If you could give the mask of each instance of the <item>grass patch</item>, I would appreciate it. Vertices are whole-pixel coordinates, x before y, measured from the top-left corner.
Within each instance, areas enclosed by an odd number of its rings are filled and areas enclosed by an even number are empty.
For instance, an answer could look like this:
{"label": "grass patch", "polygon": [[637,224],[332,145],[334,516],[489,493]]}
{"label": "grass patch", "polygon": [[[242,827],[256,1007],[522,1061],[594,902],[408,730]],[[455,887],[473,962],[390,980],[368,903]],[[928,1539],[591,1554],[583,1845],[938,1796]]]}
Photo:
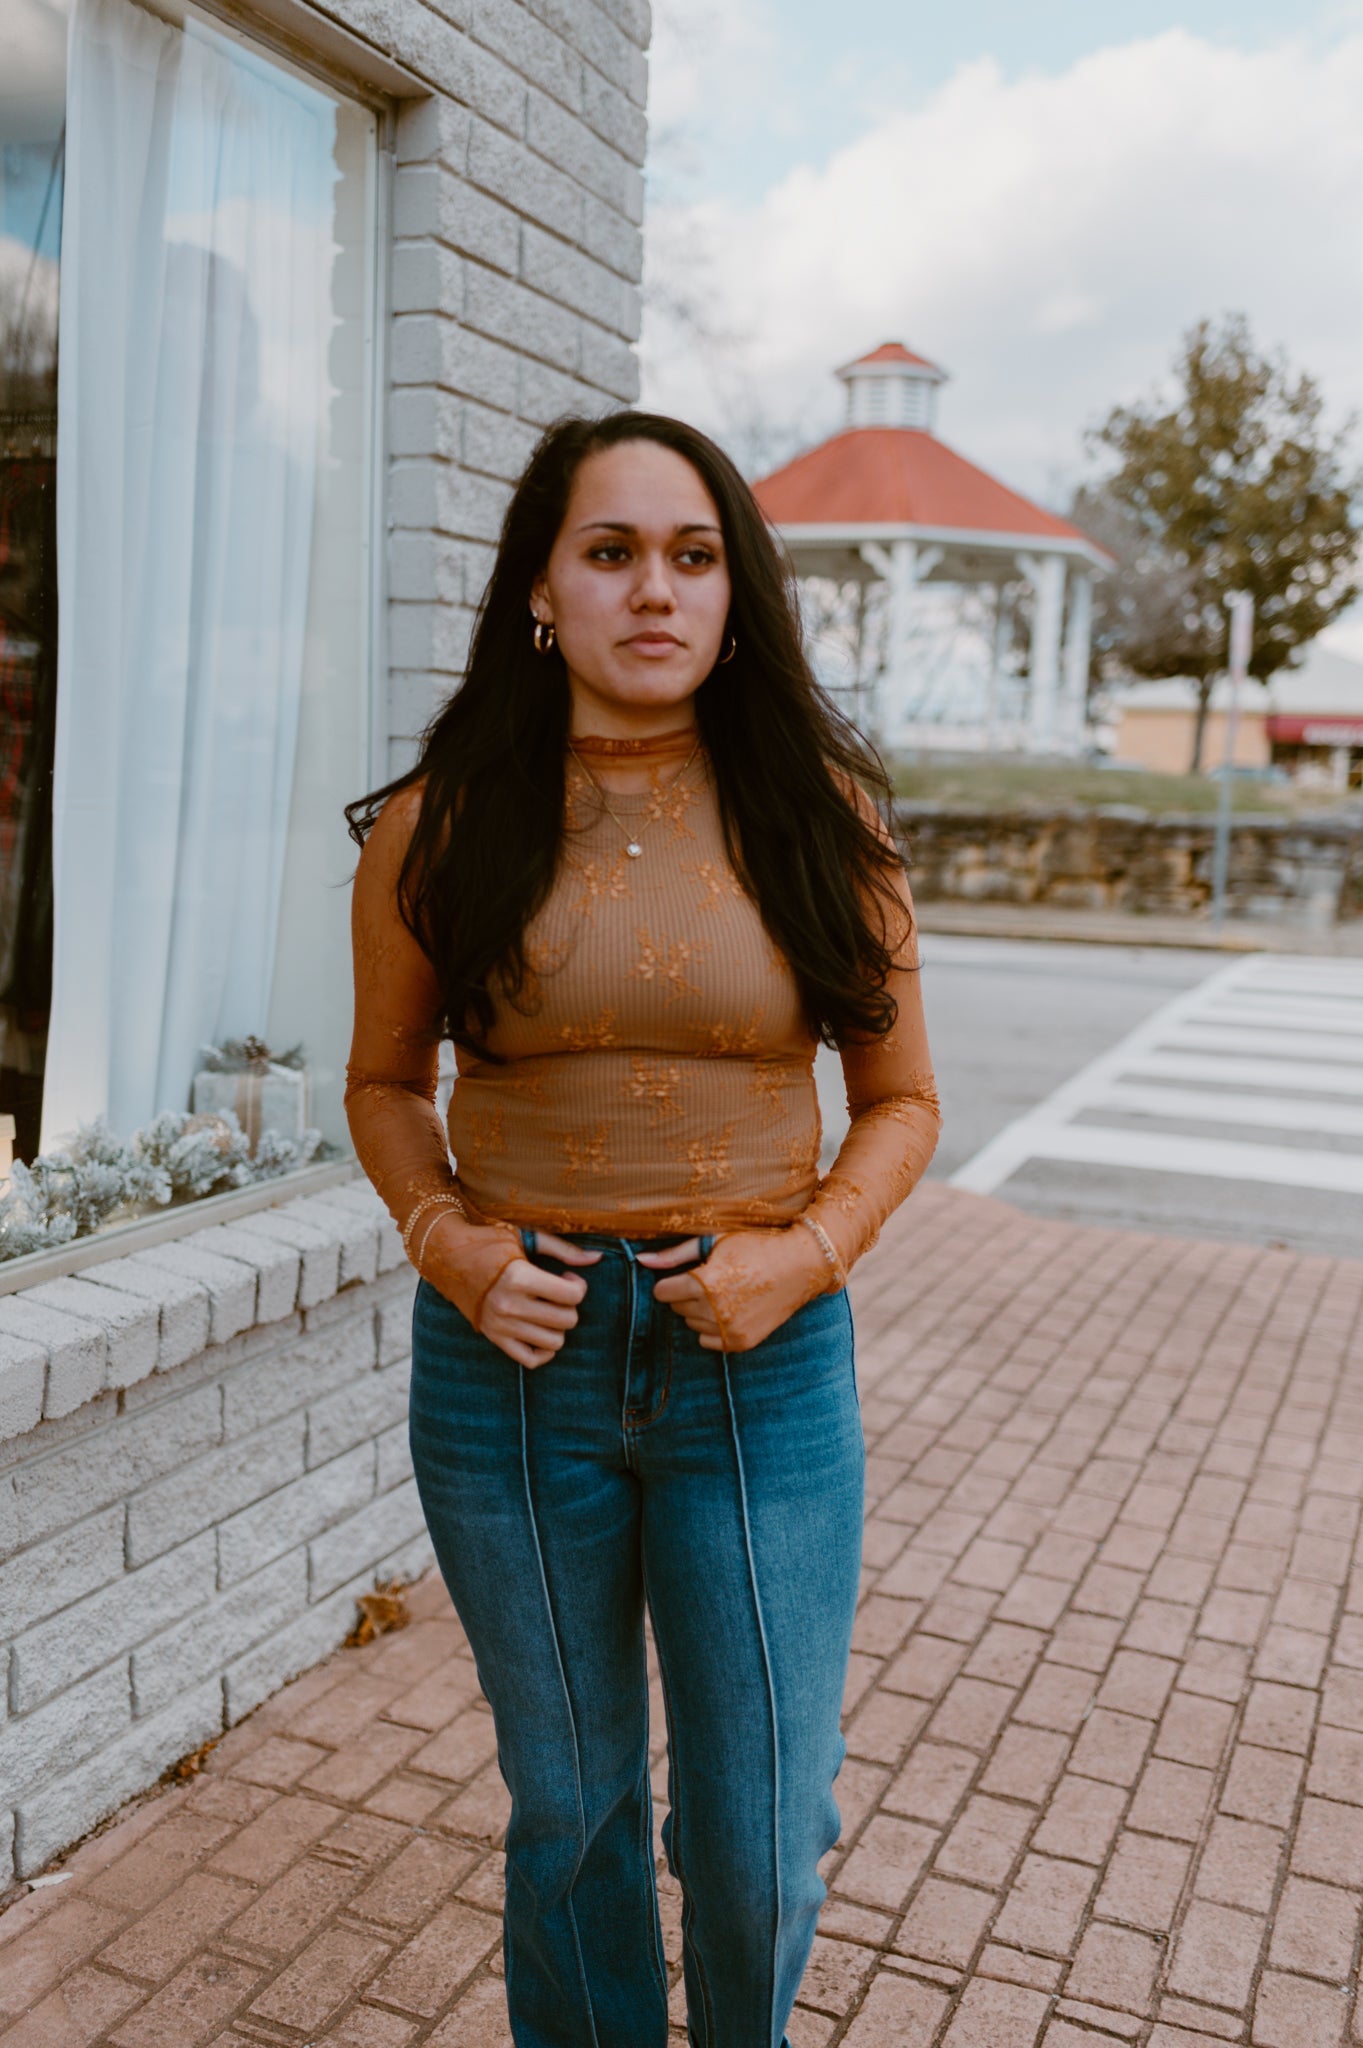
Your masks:
{"label": "grass patch", "polygon": [[[991,811],[1040,811],[1064,805],[1085,808],[1125,806],[1150,814],[1215,812],[1219,802],[1219,781],[1203,776],[1167,775],[1138,770],[1102,769],[1086,764],[1030,762],[993,758],[963,760],[957,759],[890,763],[896,793],[907,800],[955,808]],[[1232,793],[1236,815],[1288,816],[1332,812],[1359,805],[1359,792],[1351,792],[1348,800],[1333,792],[1237,779]]]}

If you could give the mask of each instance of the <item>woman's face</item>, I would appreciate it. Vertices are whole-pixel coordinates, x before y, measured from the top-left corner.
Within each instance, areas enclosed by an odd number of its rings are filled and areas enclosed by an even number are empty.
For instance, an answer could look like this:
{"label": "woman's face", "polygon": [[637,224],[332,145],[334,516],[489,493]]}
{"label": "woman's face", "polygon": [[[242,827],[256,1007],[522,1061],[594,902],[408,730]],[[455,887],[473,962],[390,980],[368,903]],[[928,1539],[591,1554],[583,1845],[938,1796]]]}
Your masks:
{"label": "woman's face", "polygon": [[531,607],[536,617],[554,625],[573,691],[573,731],[638,729],[643,714],[684,710],[678,724],[693,715],[689,701],[721,654],[731,590],[718,509],[698,472],[684,457],[654,442],[639,439],[598,451],[581,462],[546,569],[532,588]]}

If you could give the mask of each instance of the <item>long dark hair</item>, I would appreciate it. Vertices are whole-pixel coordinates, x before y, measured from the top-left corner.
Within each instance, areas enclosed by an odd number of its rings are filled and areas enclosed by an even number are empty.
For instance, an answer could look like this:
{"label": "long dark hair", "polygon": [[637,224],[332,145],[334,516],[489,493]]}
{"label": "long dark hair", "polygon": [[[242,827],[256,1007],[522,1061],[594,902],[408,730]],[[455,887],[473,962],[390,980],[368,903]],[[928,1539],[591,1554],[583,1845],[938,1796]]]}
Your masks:
{"label": "long dark hair", "polygon": [[526,990],[525,928],[550,891],[560,854],[571,697],[562,656],[533,650],[529,597],[563,523],[575,474],[586,456],[622,443],[646,439],[681,455],[700,475],[718,508],[732,589],[728,622],[738,652],[698,688],[694,711],[712,766],[728,856],[798,981],[811,1032],[826,1042],[890,1029],[897,1010],[884,982],[905,921],[894,887],[899,858],[851,799],[851,781],[862,784],[885,813],[892,793],[881,758],[819,687],[805,658],[794,582],[747,484],[724,451],[697,430],[671,417],[626,410],[595,420],[568,417],[548,429],[535,450],[506,512],[495,564],[475,623],[465,680],[428,727],[414,768],[345,809],[352,836],[361,845],[382,804],[403,789],[422,784],[420,810],[398,881],[400,913],[433,964],[443,996],[444,1029],[456,1043],[486,1058],[496,994],[515,1002]]}

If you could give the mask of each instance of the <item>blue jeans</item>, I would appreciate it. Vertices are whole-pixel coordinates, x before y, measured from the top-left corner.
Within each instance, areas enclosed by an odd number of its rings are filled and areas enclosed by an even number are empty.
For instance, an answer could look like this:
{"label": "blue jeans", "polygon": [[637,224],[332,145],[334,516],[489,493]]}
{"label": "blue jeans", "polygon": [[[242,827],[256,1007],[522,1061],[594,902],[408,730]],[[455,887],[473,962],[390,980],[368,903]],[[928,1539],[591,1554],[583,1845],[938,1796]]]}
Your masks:
{"label": "blue jeans", "polygon": [[443,1576],[473,1649],[511,1795],[504,1931],[506,1993],[516,2048],[666,2048],[667,1994],[652,1849],[644,1611],[650,1612],[667,1709],[670,1807],[661,1835],[683,1898],[684,1967],[691,2048],[781,2048],[826,1891],[816,1867],[840,1831],[832,1785],[844,1754],[839,1715],[859,1580],[865,1454],[855,1382],[851,1312],[844,1291],[818,1297],[748,1353],[708,1352],[671,1307],[653,1300],[654,1273],[636,1262],[635,1251],[681,1241],[575,1233],[574,1242],[603,1249],[562,1350],[541,1368],[518,1367],[424,1281],[415,1300],[410,1438],[419,1493]]}

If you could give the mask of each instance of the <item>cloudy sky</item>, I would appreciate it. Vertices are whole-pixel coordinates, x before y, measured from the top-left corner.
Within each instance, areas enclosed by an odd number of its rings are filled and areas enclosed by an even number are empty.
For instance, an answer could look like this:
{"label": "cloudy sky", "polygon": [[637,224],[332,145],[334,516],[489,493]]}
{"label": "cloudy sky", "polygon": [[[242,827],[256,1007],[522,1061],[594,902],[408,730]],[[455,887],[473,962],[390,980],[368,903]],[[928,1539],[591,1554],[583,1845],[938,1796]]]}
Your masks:
{"label": "cloudy sky", "polygon": [[[951,371],[938,422],[944,439],[1044,502],[1061,502],[1085,468],[1081,433],[1112,404],[1156,387],[1185,328],[1199,318],[1243,309],[1258,339],[1317,376],[1337,419],[1363,403],[1363,0],[1193,0],[963,0],[930,10],[914,0],[870,0],[835,9],[825,0],[655,0],[644,401],[709,426],[752,468],[774,461],[839,424],[841,394],[830,368],[887,338],[900,338]],[[1336,644],[1363,657],[1363,611],[1332,632]]]}

